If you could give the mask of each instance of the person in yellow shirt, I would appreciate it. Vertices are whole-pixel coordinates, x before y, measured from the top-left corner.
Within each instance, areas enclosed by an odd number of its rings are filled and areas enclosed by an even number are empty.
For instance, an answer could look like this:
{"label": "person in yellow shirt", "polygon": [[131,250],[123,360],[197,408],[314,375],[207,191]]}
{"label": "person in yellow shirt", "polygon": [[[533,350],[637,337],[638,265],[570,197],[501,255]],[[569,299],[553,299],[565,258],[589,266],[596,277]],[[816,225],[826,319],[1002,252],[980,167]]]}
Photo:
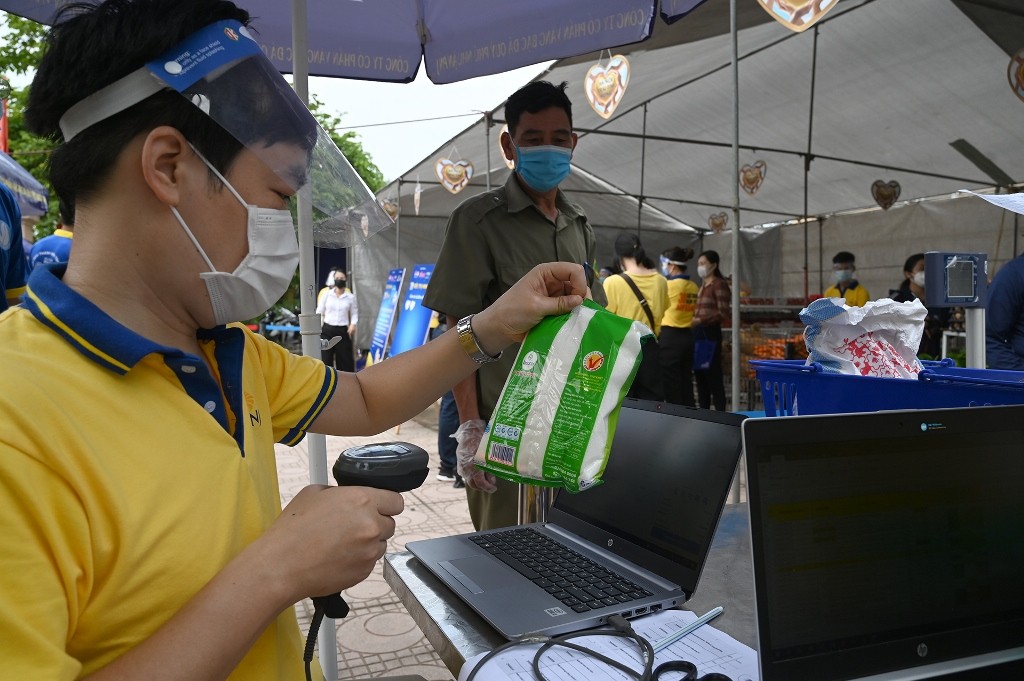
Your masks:
{"label": "person in yellow shirt", "polygon": [[[668,299],[668,288],[666,278],[655,269],[655,263],[646,253],[637,235],[631,232],[624,232],[616,238],[615,249],[621,273],[609,276],[603,283],[608,302],[606,308],[609,312],[649,325],[655,335],[659,334]],[[628,395],[637,398],[659,400],[663,399],[663,390],[656,342],[650,341],[644,347],[644,357]]]}
{"label": "person in yellow shirt", "polygon": [[694,339],[691,329],[699,288],[687,275],[687,262],[695,256],[692,248],[673,247],[664,251],[661,256],[661,273],[667,278],[668,292],[668,302],[661,323],[661,333],[659,337],[659,362],[661,367],[665,401],[695,407],[693,375]]}
{"label": "person in yellow shirt", "polygon": [[823,296],[827,298],[842,297],[848,306],[863,306],[871,298],[868,292],[854,277],[856,269],[855,262],[855,256],[849,251],[840,251],[833,258],[833,271],[834,285],[825,290]]}

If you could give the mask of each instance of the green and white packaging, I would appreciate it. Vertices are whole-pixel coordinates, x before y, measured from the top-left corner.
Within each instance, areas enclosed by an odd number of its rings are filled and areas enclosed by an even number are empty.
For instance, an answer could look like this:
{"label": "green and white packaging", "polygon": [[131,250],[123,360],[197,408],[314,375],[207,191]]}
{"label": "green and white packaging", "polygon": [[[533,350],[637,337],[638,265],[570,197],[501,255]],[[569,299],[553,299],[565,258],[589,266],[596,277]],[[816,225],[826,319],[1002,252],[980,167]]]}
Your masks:
{"label": "green and white packaging", "polygon": [[654,335],[644,324],[612,314],[588,299],[570,313],[544,319],[526,336],[474,459],[476,465],[504,479],[534,485],[562,487],[574,493],[598,484],[606,465],[620,407],[640,364],[642,342]]}

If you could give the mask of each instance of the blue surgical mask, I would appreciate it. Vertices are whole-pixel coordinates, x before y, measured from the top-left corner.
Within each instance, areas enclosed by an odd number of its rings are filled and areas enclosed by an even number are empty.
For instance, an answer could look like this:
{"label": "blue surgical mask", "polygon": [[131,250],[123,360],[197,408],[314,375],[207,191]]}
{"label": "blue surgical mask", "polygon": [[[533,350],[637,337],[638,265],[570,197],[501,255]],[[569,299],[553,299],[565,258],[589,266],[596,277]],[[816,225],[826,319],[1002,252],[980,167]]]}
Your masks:
{"label": "blue surgical mask", "polygon": [[515,170],[529,187],[539,192],[546,192],[557,187],[570,173],[572,150],[568,148],[556,146],[537,146],[535,147],[515,147],[517,154],[517,160]]}

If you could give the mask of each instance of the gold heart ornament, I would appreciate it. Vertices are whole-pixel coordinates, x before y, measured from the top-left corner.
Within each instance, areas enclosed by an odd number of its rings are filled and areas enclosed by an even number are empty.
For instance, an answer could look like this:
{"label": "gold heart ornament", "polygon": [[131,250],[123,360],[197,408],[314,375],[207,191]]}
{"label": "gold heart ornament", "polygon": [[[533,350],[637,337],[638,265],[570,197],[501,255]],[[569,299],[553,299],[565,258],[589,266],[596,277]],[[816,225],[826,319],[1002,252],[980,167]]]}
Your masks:
{"label": "gold heart ornament", "polygon": [[719,234],[723,231],[728,222],[728,216],[724,211],[710,216],[708,220],[708,224],[714,233]]}
{"label": "gold heart ornament", "polygon": [[901,185],[896,181],[892,181],[886,182],[882,180],[876,180],[871,187],[871,192],[874,199],[883,210],[888,210],[895,202],[898,198],[901,192]]}
{"label": "gold heart ornament", "polygon": [[397,218],[399,209],[399,205],[397,201],[393,199],[380,199],[380,203],[384,211],[393,219]]}
{"label": "gold heart ornament", "polygon": [[606,119],[610,118],[621,101],[629,82],[630,74],[630,68],[628,60],[624,56],[616,55],[611,57],[607,65],[596,64],[589,69],[584,82],[585,94],[590,105],[596,113]]}
{"label": "gold heart ornament", "polygon": [[1021,48],[1013,57],[1010,62],[1008,69],[1008,77],[1011,88],[1018,98],[1024,101],[1024,48]]}
{"label": "gold heart ornament", "polygon": [[752,164],[746,164],[741,168],[739,178],[741,186],[748,195],[752,196],[756,195],[766,175],[767,169],[766,162],[759,160]]}
{"label": "gold heart ornament", "polygon": [[474,169],[473,164],[467,161],[463,160],[453,162],[448,158],[438,160],[435,166],[435,171],[440,183],[451,193],[456,194],[463,190],[468,184],[473,175]]}
{"label": "gold heart ornament", "polygon": [[834,6],[838,3],[838,0],[758,0],[762,7],[777,21],[788,28],[796,32],[802,32],[816,23]]}

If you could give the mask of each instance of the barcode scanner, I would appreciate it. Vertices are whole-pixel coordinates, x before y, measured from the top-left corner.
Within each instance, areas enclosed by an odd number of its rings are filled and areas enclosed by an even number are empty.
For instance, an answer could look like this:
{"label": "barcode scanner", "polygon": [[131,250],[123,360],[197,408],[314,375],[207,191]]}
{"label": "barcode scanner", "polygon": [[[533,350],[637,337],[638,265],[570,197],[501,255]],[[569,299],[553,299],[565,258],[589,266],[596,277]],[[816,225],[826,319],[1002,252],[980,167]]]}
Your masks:
{"label": "barcode scanner", "polygon": [[[409,491],[418,488],[428,475],[428,453],[418,446],[403,442],[387,442],[349,448],[342,452],[332,468],[333,475],[339,486],[362,486],[401,492]],[[317,631],[323,616],[335,619],[346,617],[351,609],[338,592],[327,596],[313,597],[314,614],[308,634],[304,657],[307,679],[310,678],[310,668]]]}

